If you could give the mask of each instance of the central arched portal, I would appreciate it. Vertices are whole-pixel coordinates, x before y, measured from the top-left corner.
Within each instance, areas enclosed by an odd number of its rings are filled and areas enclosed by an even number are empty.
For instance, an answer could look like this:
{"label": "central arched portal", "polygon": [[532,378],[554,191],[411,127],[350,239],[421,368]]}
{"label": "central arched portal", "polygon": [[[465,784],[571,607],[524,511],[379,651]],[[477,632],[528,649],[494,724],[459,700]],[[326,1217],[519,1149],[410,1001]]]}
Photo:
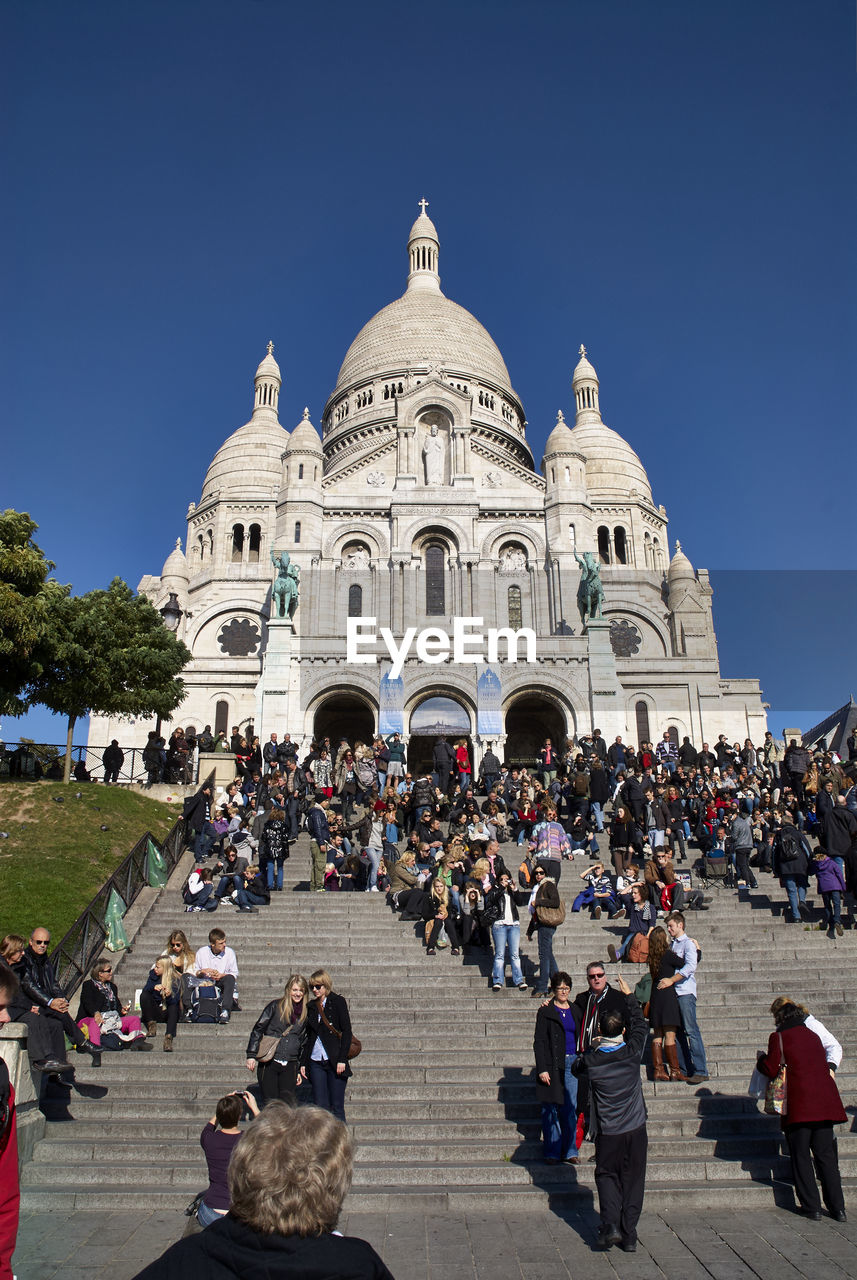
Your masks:
{"label": "central arched portal", "polygon": [[563,713],[557,705],[539,693],[523,694],[508,709],[505,719],[506,734],[505,761],[511,768],[525,766],[530,769],[537,763],[546,738],[550,738],[554,749],[561,753],[565,751],[566,737],[570,736]]}
{"label": "central arched portal", "polygon": [[375,735],[375,716],[371,707],[360,698],[347,694],[334,694],[324,700],[316,710],[313,721],[313,736],[317,741],[325,737],[330,739],[332,749],[335,753],[338,742],[344,738],[353,746],[356,741],[371,744]]}
{"label": "central arched portal", "polygon": [[408,770],[416,777],[417,773],[432,772],[434,746],[441,736],[445,736],[453,748],[463,737],[467,744],[471,767],[473,763],[473,753],[470,716],[466,708],[454,699],[444,696],[430,696],[418,704],[410,718],[407,762]]}

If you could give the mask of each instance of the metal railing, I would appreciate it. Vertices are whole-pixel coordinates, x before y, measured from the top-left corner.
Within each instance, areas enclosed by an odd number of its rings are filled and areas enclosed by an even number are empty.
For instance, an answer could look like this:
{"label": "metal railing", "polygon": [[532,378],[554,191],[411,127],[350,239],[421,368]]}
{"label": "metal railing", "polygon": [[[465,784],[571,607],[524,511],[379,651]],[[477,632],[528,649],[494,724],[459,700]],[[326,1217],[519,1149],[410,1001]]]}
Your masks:
{"label": "metal railing", "polygon": [[[60,781],[66,752],[65,744],[33,743],[0,743],[0,778],[18,778],[32,780],[49,777],[58,772]],[[76,766],[81,765],[91,780],[103,780],[105,770],[102,758],[106,746],[72,746],[72,776]],[[143,747],[123,748],[124,760],[118,774],[118,783],[144,783],[148,781],[148,771],[143,761]],[[167,768],[163,781],[175,785],[185,783],[191,785],[195,783],[198,766],[195,755],[189,762],[186,779],[179,775],[179,770]]]}
{"label": "metal railing", "polygon": [[[180,817],[160,845],[148,831],[140,838],[120,865],[99,890],[52,952],[51,959],[60,985],[69,997],[87,976],[92,965],[104,946],[108,935],[106,913],[112,890],[116,889],[128,910],[148,881],[148,844],[150,840],[162,852],[169,876],[184,852],[186,821]],[[207,780],[213,785],[213,772]]]}

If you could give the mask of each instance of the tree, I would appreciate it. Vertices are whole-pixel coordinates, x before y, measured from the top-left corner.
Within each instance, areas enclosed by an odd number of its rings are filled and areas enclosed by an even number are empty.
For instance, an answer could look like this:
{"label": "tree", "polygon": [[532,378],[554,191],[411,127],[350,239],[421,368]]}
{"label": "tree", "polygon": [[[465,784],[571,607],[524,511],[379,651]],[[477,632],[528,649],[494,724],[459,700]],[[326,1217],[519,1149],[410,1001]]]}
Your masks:
{"label": "tree", "polygon": [[48,577],[54,567],[32,539],[38,527],[28,514],[8,509],[0,513],[0,713],[15,716],[23,714],[32,702],[32,688],[43,673],[52,653],[51,631],[54,612],[70,590]]}
{"label": "tree", "polygon": [[72,740],[75,722],[92,711],[104,715],[157,716],[166,718],[183,701],[185,685],[178,676],[191,659],[190,651],[164,625],[161,616],[144,596],[135,595],[128,585],[116,577],[107,590],[95,590],[81,596],[62,598],[52,617],[52,658],[34,685],[32,699],[69,718],[64,781],[70,781]]}

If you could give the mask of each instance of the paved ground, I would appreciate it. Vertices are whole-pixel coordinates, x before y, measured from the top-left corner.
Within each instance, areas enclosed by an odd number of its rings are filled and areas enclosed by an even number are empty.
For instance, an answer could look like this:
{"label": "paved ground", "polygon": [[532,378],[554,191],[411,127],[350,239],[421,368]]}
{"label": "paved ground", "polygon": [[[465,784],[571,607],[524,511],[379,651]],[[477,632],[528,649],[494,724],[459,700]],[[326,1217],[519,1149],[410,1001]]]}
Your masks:
{"label": "paved ground", "polygon": [[[852,1280],[857,1274],[857,1223],[812,1223],[792,1213],[773,1209],[765,1212],[736,1212],[702,1216],[689,1214],[643,1215],[638,1252],[631,1256],[615,1249],[606,1254],[592,1252],[598,1224],[594,1213],[481,1216],[388,1215],[352,1214],[340,1224],[344,1232],[368,1239],[385,1260],[397,1280],[566,1280],[572,1278],[655,1280],[798,1280]],[[143,1212],[132,1221],[125,1213],[27,1214],[22,1219],[13,1269],[19,1280],[128,1280],[184,1233],[189,1221],[173,1212]]]}

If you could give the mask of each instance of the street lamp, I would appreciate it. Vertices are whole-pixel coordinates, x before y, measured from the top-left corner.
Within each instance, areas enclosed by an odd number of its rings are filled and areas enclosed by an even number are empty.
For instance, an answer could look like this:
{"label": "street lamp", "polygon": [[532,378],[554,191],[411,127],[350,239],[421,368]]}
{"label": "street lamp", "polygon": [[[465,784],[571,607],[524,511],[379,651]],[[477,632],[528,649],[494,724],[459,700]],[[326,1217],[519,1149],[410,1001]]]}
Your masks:
{"label": "street lamp", "polygon": [[169,631],[176,632],[183,614],[175,592],[170,592],[168,600],[166,603],[159,611],[164,621],[164,624]]}

